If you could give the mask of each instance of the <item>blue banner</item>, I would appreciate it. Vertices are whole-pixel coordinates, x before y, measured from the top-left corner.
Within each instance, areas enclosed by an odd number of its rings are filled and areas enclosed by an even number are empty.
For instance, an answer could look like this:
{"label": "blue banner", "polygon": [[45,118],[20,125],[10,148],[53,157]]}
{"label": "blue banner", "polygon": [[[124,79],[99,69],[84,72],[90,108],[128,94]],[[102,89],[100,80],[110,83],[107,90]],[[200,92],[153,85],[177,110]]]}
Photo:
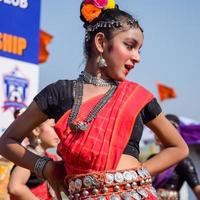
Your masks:
{"label": "blue banner", "polygon": [[31,63],[38,64],[39,42],[40,17],[40,12],[41,0],[0,0],[0,56],[2,56],[19,60],[24,61]]}

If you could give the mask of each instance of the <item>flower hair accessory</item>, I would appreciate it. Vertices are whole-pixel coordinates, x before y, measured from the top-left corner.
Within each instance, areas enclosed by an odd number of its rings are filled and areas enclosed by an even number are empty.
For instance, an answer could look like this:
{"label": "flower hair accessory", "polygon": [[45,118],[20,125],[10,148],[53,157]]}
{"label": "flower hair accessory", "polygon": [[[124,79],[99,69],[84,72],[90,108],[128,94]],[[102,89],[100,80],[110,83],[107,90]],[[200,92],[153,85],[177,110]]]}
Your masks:
{"label": "flower hair accessory", "polygon": [[83,7],[81,9],[81,13],[87,22],[91,22],[101,14],[102,10],[111,9],[115,8],[115,1],[113,0],[85,0],[83,4]]}

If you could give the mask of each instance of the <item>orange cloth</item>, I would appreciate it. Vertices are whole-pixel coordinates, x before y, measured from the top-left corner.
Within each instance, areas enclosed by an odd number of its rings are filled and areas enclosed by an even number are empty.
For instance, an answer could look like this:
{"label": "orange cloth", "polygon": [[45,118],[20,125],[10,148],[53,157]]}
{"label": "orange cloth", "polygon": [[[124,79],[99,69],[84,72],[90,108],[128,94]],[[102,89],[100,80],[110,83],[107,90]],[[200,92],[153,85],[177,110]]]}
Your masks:
{"label": "orange cloth", "polygon": [[161,101],[163,101],[167,99],[174,98],[177,96],[175,91],[174,88],[172,88],[160,83],[157,83],[157,88],[160,100]]}
{"label": "orange cloth", "polygon": [[13,163],[11,162],[0,158],[0,200],[8,200],[9,198],[8,192],[7,190],[7,186],[9,181],[9,177],[10,171],[13,165]]}
{"label": "orange cloth", "polygon": [[40,40],[39,55],[39,63],[43,63],[47,61],[49,53],[48,52],[46,48],[47,46],[51,41],[53,37],[53,36],[48,33],[44,31],[40,30]]}

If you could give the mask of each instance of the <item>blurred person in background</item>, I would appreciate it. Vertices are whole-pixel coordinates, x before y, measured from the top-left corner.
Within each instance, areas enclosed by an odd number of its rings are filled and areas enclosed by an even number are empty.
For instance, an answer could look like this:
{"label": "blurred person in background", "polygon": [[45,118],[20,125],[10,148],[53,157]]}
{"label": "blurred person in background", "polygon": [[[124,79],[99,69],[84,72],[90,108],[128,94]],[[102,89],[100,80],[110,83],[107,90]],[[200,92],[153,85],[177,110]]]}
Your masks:
{"label": "blurred person in background", "polygon": [[[14,166],[11,172],[8,187],[8,191],[10,195],[10,199],[13,200],[50,200],[54,199],[55,195],[50,187],[45,180],[37,177],[34,173],[29,170],[19,166],[15,165]],[[28,140],[28,143],[26,139],[26,148],[32,152],[38,155],[42,156],[46,156],[57,160],[56,155],[50,154],[47,150],[50,148],[54,148],[58,145],[59,140],[55,132],[54,127],[55,123],[53,119],[48,119],[40,125],[30,132],[31,133],[27,136]]]}
{"label": "blurred person in background", "polygon": [[[193,162],[190,156],[188,156],[177,164],[171,167],[159,174],[154,177],[153,181],[153,185],[156,189],[160,200],[176,200],[180,199],[180,190],[184,183],[184,182],[188,182],[187,183],[192,190],[198,200],[200,200],[200,181]],[[178,131],[181,123],[180,120],[177,115],[169,114],[165,116],[172,124]],[[162,144],[159,139],[156,137],[156,144],[159,145],[161,151],[164,148]],[[149,156],[153,158],[154,155]]]}

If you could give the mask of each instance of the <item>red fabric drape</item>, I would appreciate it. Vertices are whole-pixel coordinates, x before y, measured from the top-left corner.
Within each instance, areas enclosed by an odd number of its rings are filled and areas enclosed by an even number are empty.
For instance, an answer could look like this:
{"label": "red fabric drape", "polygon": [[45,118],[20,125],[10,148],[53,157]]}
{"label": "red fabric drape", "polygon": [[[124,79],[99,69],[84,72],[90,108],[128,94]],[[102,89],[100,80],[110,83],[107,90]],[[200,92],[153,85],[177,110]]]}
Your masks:
{"label": "red fabric drape", "polygon": [[[152,94],[138,84],[126,81],[123,81],[118,87],[114,95],[98,114],[96,118],[92,121],[88,130],[80,133],[73,133],[67,125],[70,110],[66,112],[56,124],[55,129],[61,140],[60,144],[58,146],[58,152],[64,160],[66,169],[68,175],[87,173],[94,171],[115,170],[125,147],[128,142],[136,117],[142,108],[153,98]],[[92,108],[99,100],[103,96],[97,96],[83,103],[80,108],[81,115],[78,116],[78,120],[85,119]]]}

